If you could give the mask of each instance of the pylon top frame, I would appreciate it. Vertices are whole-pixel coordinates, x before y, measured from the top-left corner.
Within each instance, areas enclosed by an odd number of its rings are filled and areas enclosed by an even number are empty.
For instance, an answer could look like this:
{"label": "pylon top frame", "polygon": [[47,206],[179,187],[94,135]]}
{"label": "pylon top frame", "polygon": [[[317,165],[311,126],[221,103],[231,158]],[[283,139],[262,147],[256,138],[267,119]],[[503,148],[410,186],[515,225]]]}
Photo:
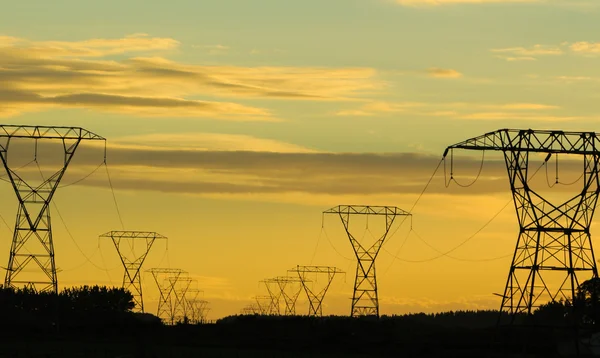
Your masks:
{"label": "pylon top frame", "polygon": [[168,238],[156,232],[142,231],[111,231],[106,233],[99,236],[99,237],[104,238],[108,238],[131,239],[166,239]]}
{"label": "pylon top frame", "polygon": [[103,137],[80,127],[45,126],[19,125],[0,125],[0,138],[21,138],[44,139],[56,139],[85,140],[102,140],[106,141],[107,140]]}
{"label": "pylon top frame", "polygon": [[600,155],[600,144],[599,133],[593,132],[578,132],[554,130],[510,129],[500,129],[458,143],[447,147],[444,156],[452,149],[482,150],[511,151],[549,153],[564,153],[582,155]]}
{"label": "pylon top frame", "polygon": [[379,206],[357,205],[339,205],[324,211],[323,210],[323,214],[342,214],[365,215],[405,215],[410,216],[411,214],[406,211],[394,206]]}

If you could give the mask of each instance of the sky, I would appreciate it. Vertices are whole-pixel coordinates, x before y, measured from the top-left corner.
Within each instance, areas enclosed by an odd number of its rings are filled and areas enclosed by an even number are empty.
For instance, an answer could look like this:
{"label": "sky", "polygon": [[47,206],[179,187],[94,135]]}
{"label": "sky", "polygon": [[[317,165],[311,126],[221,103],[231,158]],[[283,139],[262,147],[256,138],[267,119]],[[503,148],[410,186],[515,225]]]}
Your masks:
{"label": "sky", "polygon": [[[210,319],[236,314],[256,296],[267,294],[260,280],[283,275],[297,265],[329,265],[347,272],[335,278],[325,300],[324,314],[349,314],[355,267],[352,248],[338,217],[320,213],[336,205],[389,205],[412,211],[412,219],[397,218],[377,261],[381,314],[498,308],[508,272],[518,230],[501,156],[486,155],[479,180],[469,187],[447,184],[449,165],[437,167],[447,146],[503,127],[595,131],[598,118],[600,2],[591,0],[352,0],[258,1],[226,0],[147,2],[128,0],[95,2],[30,0],[4,3],[0,18],[0,111],[1,123],[82,127],[107,139],[107,166],[103,166],[103,152],[98,143],[82,142],[54,198],[51,210],[60,287],[87,284],[120,285],[124,271],[114,247],[99,235],[112,230],[156,231],[169,239],[155,242],[143,268],[168,267],[186,270],[211,306]],[[17,204],[11,185],[3,183],[0,212],[5,222],[0,230],[0,263],[7,262]],[[453,176],[463,185],[474,180],[482,162],[480,154],[456,153]],[[356,236],[368,242],[383,234],[383,223],[355,218]],[[142,273],[146,310],[155,311],[159,293],[149,273]],[[560,167],[560,182],[576,181],[580,174],[570,166]],[[22,146],[11,165],[30,163],[33,151]],[[555,167],[547,167],[546,179],[554,180]],[[574,188],[566,185],[552,188],[560,194]],[[37,168],[24,167],[32,181]],[[303,295],[298,310],[307,310]]]}

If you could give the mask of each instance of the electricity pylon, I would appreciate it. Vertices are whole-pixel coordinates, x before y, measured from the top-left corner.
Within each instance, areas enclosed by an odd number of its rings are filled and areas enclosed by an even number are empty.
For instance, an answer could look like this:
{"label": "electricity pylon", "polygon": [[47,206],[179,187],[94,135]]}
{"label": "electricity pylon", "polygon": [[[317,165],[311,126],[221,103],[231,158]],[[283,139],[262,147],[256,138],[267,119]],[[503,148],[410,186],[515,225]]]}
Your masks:
{"label": "electricity pylon", "polygon": [[265,279],[258,282],[264,284],[271,299],[271,310],[270,314],[280,315],[280,304],[281,290],[278,281],[272,278],[270,279]]}
{"label": "electricity pylon", "polygon": [[[144,313],[144,308],[142,290],[142,276],[140,273],[141,268],[148,254],[156,239],[168,239],[165,237],[155,232],[137,231],[111,231],[101,235],[100,238],[110,238],[114,245],[125,269],[122,287],[132,293],[135,305],[134,310]],[[136,254],[135,249],[135,243],[143,240],[145,244],[142,251]],[[130,250],[123,249],[121,244],[128,241]]]}
{"label": "electricity pylon", "polygon": [[[502,300],[500,311],[508,312],[511,325],[518,314],[532,315],[533,309],[545,303],[543,299],[554,301],[564,299],[572,302],[581,279],[598,276],[591,240],[590,227],[600,191],[599,178],[600,142],[595,132],[566,132],[562,131],[501,129],[448,147],[444,153],[444,157],[454,149],[501,151],[504,156],[519,225],[519,233]],[[552,155],[566,154],[580,156],[583,160],[582,173],[582,185],[570,199],[559,203],[552,203],[530,187],[529,162],[530,154],[548,154],[543,162],[545,166]]]}
{"label": "electricity pylon", "polygon": [[243,315],[251,315],[260,314],[260,310],[256,304],[250,304],[242,308],[241,313]]}
{"label": "electricity pylon", "polygon": [[179,278],[187,276],[187,272],[181,269],[161,268],[153,268],[146,271],[151,273],[159,290],[159,294],[160,294],[157,311],[157,317],[170,324],[174,324],[175,318],[175,309],[177,300],[174,293],[176,284]]}
{"label": "electricity pylon", "polygon": [[191,285],[195,280],[189,277],[171,277],[167,279],[170,280],[174,288],[172,292],[173,292],[175,298],[175,302],[173,312],[173,323],[184,322],[188,316],[187,315],[187,307],[186,296],[187,292]]}
{"label": "electricity pylon", "polygon": [[[379,316],[378,288],[376,278],[375,261],[394,221],[397,216],[410,216],[411,214],[401,209],[391,206],[370,206],[348,205],[340,205],[323,212],[323,214],[335,214],[339,215],[354,251],[357,260],[356,274],[351,309],[351,317],[360,316]],[[354,236],[350,231],[350,217],[354,215],[366,215],[385,216],[385,230],[382,236],[378,239],[368,248],[362,245]]]}
{"label": "electricity pylon", "polygon": [[[0,125],[0,158],[7,172],[8,178],[15,192],[19,203],[13,237],[5,279],[5,286],[10,287],[27,286],[39,292],[58,292],[58,285],[52,232],[51,226],[50,203],[78,147],[82,140],[106,140],[102,137],[79,127],[57,127]],[[17,172],[18,168],[11,168],[8,161],[9,147],[12,139],[27,139],[35,141],[34,160],[39,167],[37,160],[38,150],[38,140],[58,141],[62,142],[63,156],[62,164],[59,169],[47,178],[42,178],[42,183],[35,185],[30,185]]]}
{"label": "electricity pylon", "polygon": [[[287,271],[289,272],[293,272],[297,274],[307,295],[309,303],[309,316],[322,316],[322,303],[327,292],[336,274],[345,272],[335,267],[325,266],[298,266]],[[308,274],[314,274],[318,275],[319,274],[327,274],[327,280],[325,286],[318,292],[308,286],[308,282],[312,282],[305,276]]]}
{"label": "electricity pylon", "polygon": [[[286,307],[285,310],[285,315],[296,315],[296,303],[302,289],[302,281],[299,277],[281,276],[271,279],[278,284],[280,291],[280,295],[283,296]],[[288,291],[292,291],[289,294]]]}
{"label": "electricity pylon", "polygon": [[273,300],[271,296],[255,296],[254,298],[256,302],[259,313],[259,314],[264,315],[273,315],[275,311]]}

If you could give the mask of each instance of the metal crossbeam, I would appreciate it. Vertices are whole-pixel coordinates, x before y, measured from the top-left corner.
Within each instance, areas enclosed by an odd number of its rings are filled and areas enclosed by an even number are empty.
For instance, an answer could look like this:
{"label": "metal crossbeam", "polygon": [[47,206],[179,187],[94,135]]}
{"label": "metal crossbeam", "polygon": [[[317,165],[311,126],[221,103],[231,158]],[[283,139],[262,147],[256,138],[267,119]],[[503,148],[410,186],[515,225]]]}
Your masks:
{"label": "metal crossbeam", "polygon": [[17,138],[40,139],[60,139],[83,140],[105,140],[105,138],[80,127],[45,126],[19,125],[0,125],[0,138]]}
{"label": "metal crossbeam", "polygon": [[[0,157],[16,195],[19,204],[14,232],[5,279],[5,286],[10,287],[26,286],[38,291],[58,292],[58,283],[51,226],[50,203],[78,147],[82,140],[106,140],[100,136],[78,127],[31,126],[23,125],[0,125]],[[62,166],[38,185],[32,185],[26,182],[8,162],[8,157],[11,140],[17,138],[35,140],[35,147],[34,160],[39,167],[37,160],[37,140],[61,140],[64,153]]]}
{"label": "metal crossbeam", "polygon": [[[287,271],[297,274],[301,282],[309,302],[309,309],[308,316],[322,316],[322,304],[326,294],[336,274],[345,272],[335,267],[323,266],[302,266],[299,265]],[[312,281],[305,276],[308,274],[327,274],[327,281],[323,288],[319,291],[310,288],[308,283]]]}
{"label": "metal crossbeam", "polygon": [[[356,274],[351,309],[351,316],[379,316],[378,290],[376,276],[375,261],[394,221],[397,216],[408,216],[412,215],[408,212],[393,206],[340,205],[322,212],[325,214],[336,214],[340,217],[357,259]],[[372,246],[367,248],[360,243],[350,231],[350,217],[353,215],[382,215],[386,217],[385,230],[382,236],[373,243]]]}
{"label": "metal crossbeam", "polygon": [[[572,302],[577,288],[582,280],[598,275],[591,239],[590,228],[600,191],[599,171],[600,145],[597,134],[593,132],[567,132],[563,131],[502,129],[447,147],[444,156],[454,149],[481,150],[498,150],[503,152],[519,225],[519,234],[503,296],[500,310],[508,312],[512,323],[518,314],[523,313],[531,315],[534,309],[549,301],[568,300]],[[547,153],[544,166],[552,155],[556,156],[557,162],[560,154],[581,155],[583,160],[582,171],[582,184],[574,196],[561,203],[552,203],[529,186],[529,153]]]}
{"label": "metal crossbeam", "polygon": [[484,150],[509,151],[530,152],[549,153],[565,153],[581,155],[598,155],[598,150],[595,148],[600,148],[600,142],[598,138],[598,134],[594,132],[574,132],[555,130],[510,129],[501,129],[449,146],[446,150],[444,157],[450,149]]}
{"label": "metal crossbeam", "polygon": [[[143,296],[142,291],[142,278],[140,272],[142,266],[148,254],[156,239],[166,239],[168,238],[155,232],[141,231],[111,231],[101,235],[100,238],[110,238],[114,245],[125,269],[122,287],[130,291],[133,296],[135,305],[134,309],[140,312],[144,312]],[[145,246],[142,252],[135,254],[135,242],[144,240]],[[123,249],[121,245],[123,241],[129,242],[131,250],[129,252]]]}

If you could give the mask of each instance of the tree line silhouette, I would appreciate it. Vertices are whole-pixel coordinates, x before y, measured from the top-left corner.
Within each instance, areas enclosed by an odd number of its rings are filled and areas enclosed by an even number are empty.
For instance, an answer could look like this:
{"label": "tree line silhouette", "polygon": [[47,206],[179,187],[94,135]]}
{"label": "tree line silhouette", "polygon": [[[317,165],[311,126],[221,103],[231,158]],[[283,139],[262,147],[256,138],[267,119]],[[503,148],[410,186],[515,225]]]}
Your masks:
{"label": "tree line silhouette", "polygon": [[[145,353],[139,356],[163,357],[156,352],[187,348],[191,352],[231,352],[231,356],[244,357],[248,351],[257,354],[269,350],[291,354],[334,356],[392,356],[405,355],[418,357],[441,356],[479,357],[489,350],[496,332],[496,327],[500,315],[497,310],[455,311],[427,314],[423,313],[357,318],[334,316],[323,317],[240,315],[224,317],[213,324],[180,324],[173,326],[165,326],[154,315],[133,313],[133,296],[126,289],[98,286],[84,286],[64,289],[60,293],[36,292],[29,288],[17,289],[0,286],[0,316],[12,327],[10,335],[22,339],[21,332],[27,332],[27,338],[33,344],[52,336],[56,342],[77,342],[91,338],[104,340],[104,355],[124,351]],[[586,329],[588,333],[597,331],[600,320],[600,279],[596,278],[581,283],[573,300],[552,302],[543,305],[530,316],[519,315],[516,323],[520,323],[532,318],[537,326],[556,327],[569,327],[575,324]],[[551,329],[538,330],[513,344],[516,352],[525,339],[545,356],[556,350],[556,342],[565,337],[563,331]]]}

